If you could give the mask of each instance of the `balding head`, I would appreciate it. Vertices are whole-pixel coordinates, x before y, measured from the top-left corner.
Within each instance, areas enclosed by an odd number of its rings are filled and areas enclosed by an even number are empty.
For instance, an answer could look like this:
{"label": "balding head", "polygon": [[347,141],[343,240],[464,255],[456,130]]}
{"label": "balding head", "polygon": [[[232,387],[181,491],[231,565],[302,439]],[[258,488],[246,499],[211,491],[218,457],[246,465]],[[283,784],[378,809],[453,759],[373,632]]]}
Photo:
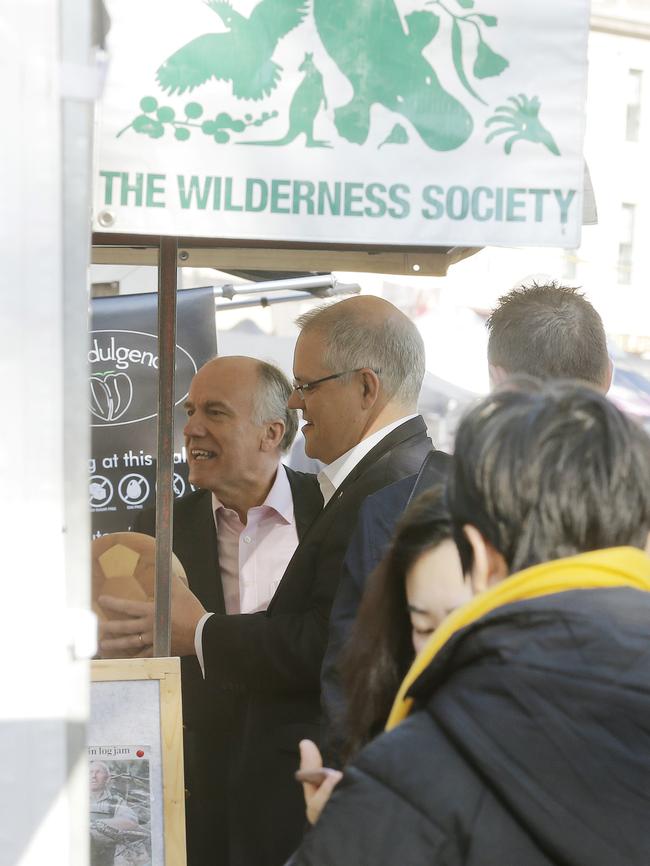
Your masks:
{"label": "balding head", "polygon": [[196,375],[210,380],[229,381],[239,388],[246,399],[250,396],[250,414],[252,422],[258,426],[275,421],[282,421],[285,427],[285,431],[280,447],[281,452],[289,451],[298,429],[298,417],[296,411],[288,408],[287,403],[292,391],[292,386],[282,370],[270,363],[247,356],[225,356],[214,358],[202,366]]}
{"label": "balding head", "polygon": [[411,411],[415,410],[425,370],[425,357],[423,340],[413,322],[391,303],[374,295],[352,297],[336,303],[319,306],[300,317],[297,322],[303,333],[317,333],[322,337],[324,347],[323,364],[333,371],[352,370],[367,367],[378,373],[384,395],[390,400],[395,400]]}

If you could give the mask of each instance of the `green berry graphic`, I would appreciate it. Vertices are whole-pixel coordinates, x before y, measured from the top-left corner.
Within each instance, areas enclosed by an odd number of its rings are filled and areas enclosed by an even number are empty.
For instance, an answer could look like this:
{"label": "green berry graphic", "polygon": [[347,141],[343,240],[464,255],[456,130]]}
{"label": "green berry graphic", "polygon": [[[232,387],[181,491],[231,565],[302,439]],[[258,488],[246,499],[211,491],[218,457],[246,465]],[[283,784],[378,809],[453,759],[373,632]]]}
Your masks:
{"label": "green berry graphic", "polygon": [[175,129],[175,138],[180,141],[185,141],[189,139],[191,134],[189,129],[183,127],[179,127]]}
{"label": "green berry graphic", "polygon": [[230,139],[228,132],[221,130],[217,130],[214,134],[214,139],[216,143],[227,143]]}
{"label": "green berry graphic", "polygon": [[174,119],[175,115],[173,108],[165,106],[158,108],[157,115],[158,119],[162,122],[170,122]]}
{"label": "green berry graphic", "polygon": [[201,128],[204,133],[208,135],[212,135],[216,131],[217,127],[214,121],[210,120],[206,120],[201,124]]}
{"label": "green berry graphic", "polygon": [[185,107],[185,113],[188,118],[193,119],[198,119],[203,113],[203,108],[200,104],[195,102],[190,102]]}
{"label": "green berry graphic", "polygon": [[140,107],[143,112],[151,112],[155,111],[158,105],[157,101],[154,97],[150,96],[146,96],[141,99],[140,103]]}

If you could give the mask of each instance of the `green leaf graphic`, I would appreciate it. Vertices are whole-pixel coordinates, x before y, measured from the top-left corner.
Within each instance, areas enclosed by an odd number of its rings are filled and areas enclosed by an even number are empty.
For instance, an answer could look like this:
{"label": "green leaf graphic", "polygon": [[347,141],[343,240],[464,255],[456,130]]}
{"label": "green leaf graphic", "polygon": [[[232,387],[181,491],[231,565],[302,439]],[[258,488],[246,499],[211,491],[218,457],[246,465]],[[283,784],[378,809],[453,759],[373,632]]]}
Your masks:
{"label": "green leaf graphic", "polygon": [[386,144],[407,144],[409,141],[408,132],[401,124],[396,123],[387,138],[378,146],[378,150]]}
{"label": "green leaf graphic", "polygon": [[495,16],[483,14],[479,14],[478,17],[484,22],[487,27],[493,27],[497,25],[498,18]]}
{"label": "green leaf graphic", "polygon": [[473,8],[474,4],[474,0],[457,0],[458,4],[463,8],[468,9]]}
{"label": "green leaf graphic", "polygon": [[452,26],[452,57],[455,68],[460,81],[468,92],[483,104],[488,105],[476,92],[469,83],[463,67],[462,58],[463,49],[462,44],[462,35],[458,21],[454,18]]}
{"label": "green leaf graphic", "polygon": [[473,71],[475,77],[481,79],[500,75],[509,65],[509,61],[501,55],[495,52],[482,40],[479,43]]}

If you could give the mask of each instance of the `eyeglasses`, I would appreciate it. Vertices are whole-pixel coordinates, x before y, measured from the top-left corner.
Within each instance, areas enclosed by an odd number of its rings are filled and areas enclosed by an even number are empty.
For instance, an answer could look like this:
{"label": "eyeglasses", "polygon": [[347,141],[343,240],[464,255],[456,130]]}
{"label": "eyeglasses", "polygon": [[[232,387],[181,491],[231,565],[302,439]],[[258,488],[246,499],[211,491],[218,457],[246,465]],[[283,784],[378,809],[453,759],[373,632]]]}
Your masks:
{"label": "eyeglasses", "polygon": [[318,385],[328,381],[337,379],[349,374],[361,371],[365,369],[371,369],[377,375],[379,375],[380,371],[375,369],[363,367],[341,372],[334,374],[309,382],[301,384],[297,384],[294,380],[292,384],[293,389],[299,394],[301,400],[304,400],[305,393],[308,393]]}

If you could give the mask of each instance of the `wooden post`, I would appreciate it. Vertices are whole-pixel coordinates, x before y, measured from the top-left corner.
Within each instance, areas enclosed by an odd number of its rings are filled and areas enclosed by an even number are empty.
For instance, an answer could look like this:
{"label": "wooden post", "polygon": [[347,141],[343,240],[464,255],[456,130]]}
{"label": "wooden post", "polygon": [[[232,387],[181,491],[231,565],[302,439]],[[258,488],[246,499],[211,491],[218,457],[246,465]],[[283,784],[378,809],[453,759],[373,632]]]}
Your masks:
{"label": "wooden post", "polygon": [[171,631],[170,622],[171,600],[171,565],[173,522],[173,450],[175,359],[176,337],[177,243],[177,237],[160,237],[158,272],[158,331],[159,353],[158,406],[158,439],[156,485],[156,562],[154,635],[153,656],[170,657]]}

